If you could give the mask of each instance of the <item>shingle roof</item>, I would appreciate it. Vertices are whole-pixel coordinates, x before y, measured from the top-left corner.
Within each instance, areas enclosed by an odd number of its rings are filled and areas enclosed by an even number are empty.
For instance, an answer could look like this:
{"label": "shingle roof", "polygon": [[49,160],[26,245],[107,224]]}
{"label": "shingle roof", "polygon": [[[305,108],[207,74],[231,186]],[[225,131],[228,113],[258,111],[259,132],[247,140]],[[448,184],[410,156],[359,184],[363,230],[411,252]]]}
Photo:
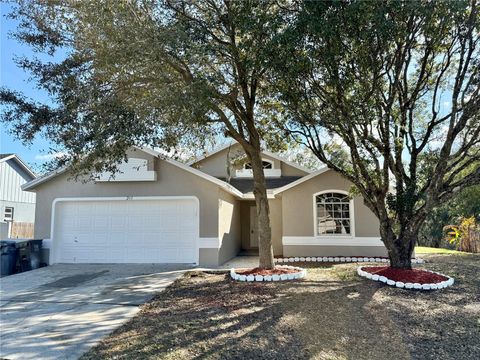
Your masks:
{"label": "shingle roof", "polygon": [[14,155],[13,153],[8,153],[4,154],[0,154],[0,159],[2,159],[6,157],[8,157]]}
{"label": "shingle roof", "polygon": [[[297,180],[303,177],[298,176],[283,176],[278,178],[266,178],[266,184],[267,190],[273,189],[280,188]],[[253,179],[232,178],[229,183],[234,187],[243,193],[248,193],[253,191]],[[226,178],[218,178],[221,180],[226,182]]]}

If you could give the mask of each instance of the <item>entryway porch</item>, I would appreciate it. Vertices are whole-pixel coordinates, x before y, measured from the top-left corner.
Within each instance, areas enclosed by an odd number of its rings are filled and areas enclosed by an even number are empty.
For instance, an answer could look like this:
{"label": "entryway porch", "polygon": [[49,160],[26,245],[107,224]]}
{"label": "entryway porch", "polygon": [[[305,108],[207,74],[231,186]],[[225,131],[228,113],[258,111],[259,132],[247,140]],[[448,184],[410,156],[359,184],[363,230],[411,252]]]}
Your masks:
{"label": "entryway porch", "polygon": [[[256,205],[254,200],[239,201],[240,208],[241,228],[241,247],[238,256],[251,257],[258,256],[258,229],[256,209]],[[282,242],[282,206],[281,199],[269,199],[270,215],[270,220],[272,243],[275,256],[279,256],[283,253]]]}

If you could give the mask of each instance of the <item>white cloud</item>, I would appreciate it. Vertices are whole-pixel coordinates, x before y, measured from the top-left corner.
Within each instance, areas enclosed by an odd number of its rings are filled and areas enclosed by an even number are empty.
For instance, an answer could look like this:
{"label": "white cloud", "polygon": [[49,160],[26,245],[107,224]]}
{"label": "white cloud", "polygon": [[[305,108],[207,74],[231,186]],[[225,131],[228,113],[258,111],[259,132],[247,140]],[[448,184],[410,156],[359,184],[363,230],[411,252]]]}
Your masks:
{"label": "white cloud", "polygon": [[62,152],[53,152],[55,153],[43,154],[39,154],[35,155],[35,160],[40,161],[44,161],[44,162],[53,160],[54,159],[59,158],[66,155],[66,153]]}

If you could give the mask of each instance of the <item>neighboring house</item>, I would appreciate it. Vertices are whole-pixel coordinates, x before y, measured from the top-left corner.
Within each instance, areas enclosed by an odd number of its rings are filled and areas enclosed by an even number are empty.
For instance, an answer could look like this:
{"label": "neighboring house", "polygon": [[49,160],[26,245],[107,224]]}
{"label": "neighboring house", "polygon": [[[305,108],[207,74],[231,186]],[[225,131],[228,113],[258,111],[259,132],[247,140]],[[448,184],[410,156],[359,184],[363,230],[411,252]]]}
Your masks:
{"label": "neighboring house", "polygon": [[[252,175],[249,162],[243,161],[232,162],[233,154],[243,154],[237,143],[224,147],[188,165],[169,159],[162,158],[159,153],[148,149],[132,149],[128,154],[128,161],[120,166],[121,173],[113,178],[108,174],[102,174],[96,182],[74,182],[65,168],[32,181],[24,186],[24,190],[36,192],[38,210],[36,216],[35,237],[51,240],[50,263],[195,263],[203,265],[219,265],[235,256],[242,250],[258,249],[258,240]],[[352,184],[333,171],[325,168],[313,172],[265,150],[263,156],[270,208],[273,248],[276,256],[362,255],[378,256],[387,254],[379,236],[379,222],[372,212],[365,206],[361,197],[349,199],[347,195]]]}
{"label": "neighboring house", "polygon": [[0,238],[5,239],[10,236],[12,228],[12,223],[20,223],[33,224],[35,219],[35,194],[31,192],[23,191],[21,187],[22,185],[35,179],[37,177],[30,168],[15,154],[0,154]]}

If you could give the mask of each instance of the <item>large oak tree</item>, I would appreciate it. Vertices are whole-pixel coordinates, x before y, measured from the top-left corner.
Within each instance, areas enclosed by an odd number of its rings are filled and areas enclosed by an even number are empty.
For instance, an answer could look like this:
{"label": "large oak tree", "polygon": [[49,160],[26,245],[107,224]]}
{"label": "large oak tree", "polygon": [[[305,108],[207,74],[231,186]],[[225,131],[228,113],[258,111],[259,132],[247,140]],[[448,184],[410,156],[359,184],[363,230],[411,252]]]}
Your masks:
{"label": "large oak tree", "polygon": [[421,225],[433,208],[453,197],[463,189],[480,182],[480,55],[479,16],[476,0],[463,1],[381,1],[304,2],[294,25],[285,31],[276,52],[287,61],[276,62],[275,82],[279,87],[289,121],[287,128],[290,134],[310,148],[319,159],[351,181],[368,206],[380,220],[380,234],[388,250],[392,267],[411,268],[411,258]]}
{"label": "large oak tree", "polygon": [[191,146],[208,138],[226,136],[233,138],[241,145],[252,165],[259,232],[260,268],[274,268],[268,201],[260,151],[265,144],[277,144],[281,141],[270,117],[271,100],[265,83],[266,63],[263,55],[268,43],[284,23],[281,15],[285,10],[275,2],[210,0],[69,1],[20,1],[11,15],[22,23],[15,37],[37,50],[53,53],[60,50],[66,53],[65,60],[47,63],[34,59],[20,59],[19,64],[36,78],[38,86],[48,91],[53,99],[53,105],[38,104],[17,93],[3,89],[1,99],[7,107],[3,120],[11,123],[18,136],[27,142],[40,133],[59,145],[67,154],[62,160],[78,173],[115,169],[113,165],[123,157],[127,149],[133,145],[170,148],[186,142]]}

